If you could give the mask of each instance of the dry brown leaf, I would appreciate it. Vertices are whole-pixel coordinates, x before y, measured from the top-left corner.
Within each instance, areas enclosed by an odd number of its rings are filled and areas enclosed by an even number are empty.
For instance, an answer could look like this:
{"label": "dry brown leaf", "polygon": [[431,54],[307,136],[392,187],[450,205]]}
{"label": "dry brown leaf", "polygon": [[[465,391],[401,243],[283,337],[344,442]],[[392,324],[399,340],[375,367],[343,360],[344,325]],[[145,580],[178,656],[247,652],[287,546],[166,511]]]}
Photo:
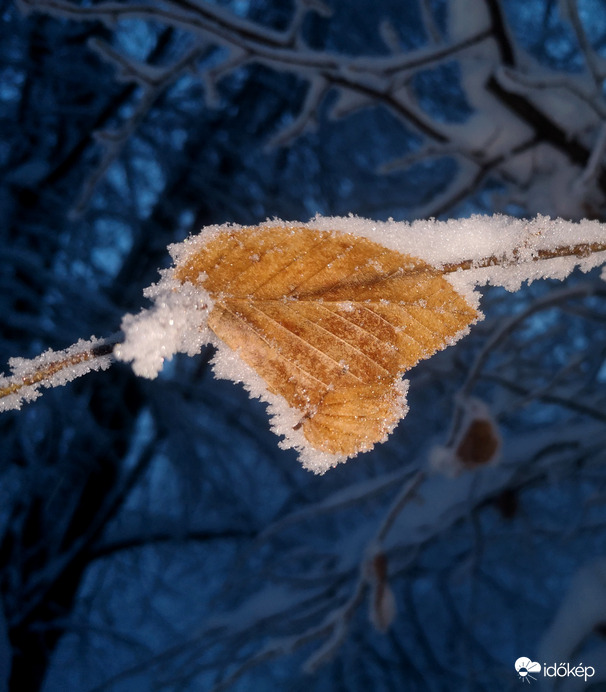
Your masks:
{"label": "dry brown leaf", "polygon": [[421,260],[384,247],[365,238],[346,233],[322,231],[307,227],[264,226],[222,231],[181,259],[174,272],[178,281],[203,287],[214,303],[207,322],[210,329],[264,379],[270,393],[278,395],[301,414],[297,425],[312,448],[345,458],[369,449],[377,442],[382,441],[406,412],[401,386],[401,375],[422,359],[445,347],[478,316],[476,311],[454,289],[440,271]]}
{"label": "dry brown leaf", "polygon": [[502,439],[497,422],[489,407],[481,400],[474,397],[467,397],[459,396],[453,418],[453,425],[448,442],[443,446],[438,446],[433,448],[430,455],[431,465],[437,470],[456,475],[466,470],[475,470],[484,465],[498,463],[502,446]]}
{"label": "dry brown leaf", "polygon": [[496,456],[500,447],[500,438],[492,420],[484,419],[476,419],[471,421],[460,441],[457,446],[455,454],[457,459],[464,467],[473,468],[483,465],[493,460]]}

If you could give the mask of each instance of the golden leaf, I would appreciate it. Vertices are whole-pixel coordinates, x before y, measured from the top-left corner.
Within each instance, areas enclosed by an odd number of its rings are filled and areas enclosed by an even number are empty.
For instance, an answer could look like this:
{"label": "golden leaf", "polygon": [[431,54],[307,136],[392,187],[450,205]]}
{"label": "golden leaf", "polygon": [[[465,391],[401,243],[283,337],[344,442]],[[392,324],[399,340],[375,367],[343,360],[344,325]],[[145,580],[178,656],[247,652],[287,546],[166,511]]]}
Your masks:
{"label": "golden leaf", "polygon": [[265,380],[269,393],[280,396],[301,415],[294,427],[301,430],[307,443],[316,450],[345,458],[367,450],[384,439],[406,412],[400,376],[418,362],[443,348],[478,316],[476,311],[453,288],[440,271],[421,260],[384,247],[368,239],[348,233],[324,231],[308,227],[266,226],[221,230],[180,257],[174,274],[178,281],[204,287],[214,303],[207,322],[211,330]]}

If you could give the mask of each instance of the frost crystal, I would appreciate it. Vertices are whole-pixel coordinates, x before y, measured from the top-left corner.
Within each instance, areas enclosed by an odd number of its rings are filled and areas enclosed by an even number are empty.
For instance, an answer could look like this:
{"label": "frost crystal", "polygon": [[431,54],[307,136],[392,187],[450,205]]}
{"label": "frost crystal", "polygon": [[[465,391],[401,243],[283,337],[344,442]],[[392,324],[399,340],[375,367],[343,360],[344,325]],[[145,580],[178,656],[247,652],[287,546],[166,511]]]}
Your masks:
{"label": "frost crystal", "polygon": [[[0,412],[21,408],[22,404],[33,401],[41,396],[40,387],[50,388],[63,385],[91,371],[105,370],[110,367],[112,360],[110,348],[103,348],[113,343],[109,340],[92,337],[88,340],[82,339],[63,351],[49,350],[34,359],[12,358],[8,361],[13,375],[0,377],[0,390],[14,390],[14,392],[0,398]],[[105,355],[98,355],[106,350]]]}
{"label": "frost crystal", "polygon": [[138,375],[153,379],[161,369],[165,360],[170,360],[174,354],[181,352],[192,356],[200,352],[202,348],[210,339],[209,330],[205,328],[208,311],[212,306],[210,298],[206,292],[190,284],[180,285],[167,272],[159,283],[147,288],[144,294],[155,302],[151,309],[142,311],[137,315],[125,315],[121,326],[125,336],[123,343],[117,345],[113,352],[117,360],[132,362],[133,371]]}

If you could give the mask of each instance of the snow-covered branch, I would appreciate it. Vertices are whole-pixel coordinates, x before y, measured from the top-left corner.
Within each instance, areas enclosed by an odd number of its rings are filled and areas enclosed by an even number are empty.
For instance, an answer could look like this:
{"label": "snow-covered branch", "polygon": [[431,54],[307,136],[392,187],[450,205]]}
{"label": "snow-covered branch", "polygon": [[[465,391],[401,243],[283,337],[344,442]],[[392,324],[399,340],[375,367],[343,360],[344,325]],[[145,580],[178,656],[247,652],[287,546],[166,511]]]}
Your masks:
{"label": "snow-covered branch", "polygon": [[[288,145],[315,123],[329,92],[338,94],[328,110],[329,117],[346,117],[351,111],[380,105],[392,112],[405,126],[416,131],[433,158],[454,158],[459,169],[439,199],[420,212],[424,217],[447,211],[481,186],[489,175],[518,187],[516,201],[534,214],[542,208],[533,205],[537,187],[549,181],[562,187],[572,182],[563,178],[572,164],[578,178],[584,169],[592,171],[584,176],[585,189],[572,196],[556,195],[559,213],[571,217],[582,217],[582,205],[606,196],[606,175],[594,151],[600,150],[601,123],[606,106],[600,89],[595,86],[601,78],[597,58],[580,21],[574,0],[568,3],[568,17],[575,30],[589,70],[586,76],[549,72],[518,52],[498,3],[491,0],[470,25],[464,2],[451,1],[449,39],[441,38],[432,21],[426,4],[421,2],[428,38],[428,44],[403,52],[390,40],[389,55],[348,55],[310,47],[306,39],[303,18],[309,13],[328,14],[323,5],[298,3],[287,27],[281,30],[266,27],[211,3],[171,0],[161,4],[103,2],[87,7],[65,0],[21,0],[21,8],[77,21],[102,22],[111,30],[124,19],[158,23],[189,33],[193,44],[172,66],[162,67],[134,61],[117,48],[92,41],[94,49],[117,68],[117,78],[133,80],[145,87],[135,111],[111,137],[100,132],[106,151],[75,206],[79,214],[89,202],[93,190],[156,101],[188,68],[202,77],[209,107],[217,103],[216,86],[221,79],[245,66],[255,64],[298,77],[309,86],[293,120],[270,138],[273,145]],[[411,84],[414,77],[456,63],[460,73],[460,87],[473,111],[464,117],[444,118],[441,110],[424,106],[425,95]],[[385,173],[400,165],[414,165],[415,156],[382,166]],[[223,55],[205,63],[201,58],[214,47],[222,49]],[[568,101],[570,94],[578,94],[572,109]],[[527,184],[522,200],[519,190]]]}
{"label": "snow-covered branch", "polygon": [[34,400],[41,396],[40,387],[50,388],[63,385],[91,371],[108,369],[112,362],[112,354],[119,337],[114,336],[108,339],[98,339],[94,337],[88,340],[81,340],[63,351],[57,352],[50,350],[33,359],[13,358],[8,362],[13,375],[0,378],[0,411],[19,409],[23,404]]}
{"label": "snow-covered branch", "polygon": [[[218,348],[213,364],[216,376],[244,383],[251,393],[269,404],[272,430],[285,438],[280,446],[297,448],[304,466],[320,473],[383,440],[408,410],[406,399],[407,382],[400,379],[415,363],[454,343],[468,332],[470,323],[481,320],[475,288],[489,283],[517,291],[523,282],[544,278],[566,278],[577,265],[585,272],[603,263],[606,255],[604,226],[596,222],[568,223],[543,217],[527,222],[497,215],[446,222],[380,223],[354,217],[316,218],[307,224],[272,221],[253,228],[215,226],[171,249],[176,268],[164,271],[161,281],[145,290],[154,307],[122,319],[123,340],[79,343],[61,354],[47,353],[35,361],[12,361],[14,375],[1,381],[0,398],[5,410],[37,397],[39,387],[62,384],[90,369],[108,367],[112,357],[131,363],[136,374],[153,379],[174,353],[198,354],[206,343]],[[362,337],[348,333],[357,325],[359,309],[396,328],[392,331],[369,331],[365,317],[362,326],[382,348],[395,353],[395,361],[386,363]],[[313,249],[324,244],[326,256],[343,251],[343,242],[356,263],[322,280]],[[494,343],[527,315],[515,318],[492,338],[472,369],[462,397],[463,402]],[[326,404],[330,421],[316,429],[315,419]],[[337,311],[338,322],[333,325],[325,314],[325,302]],[[368,420],[368,429],[356,424],[357,433],[352,432],[350,420]],[[358,363],[358,352],[375,365],[369,370]],[[249,311],[271,318],[269,324],[257,317],[243,318]],[[290,304],[289,315],[276,312],[276,305]],[[350,277],[362,267],[366,271],[352,285]],[[308,275],[310,262],[312,284],[294,278]],[[488,442],[491,458],[499,444]],[[329,261],[323,271],[332,273],[335,263]],[[283,252],[291,259],[281,267]],[[389,265],[378,260],[391,254]],[[414,323],[423,324],[423,331],[415,331]],[[396,312],[383,313],[383,304]],[[436,294],[445,296],[434,306]],[[405,332],[408,338],[400,341],[399,332]]]}

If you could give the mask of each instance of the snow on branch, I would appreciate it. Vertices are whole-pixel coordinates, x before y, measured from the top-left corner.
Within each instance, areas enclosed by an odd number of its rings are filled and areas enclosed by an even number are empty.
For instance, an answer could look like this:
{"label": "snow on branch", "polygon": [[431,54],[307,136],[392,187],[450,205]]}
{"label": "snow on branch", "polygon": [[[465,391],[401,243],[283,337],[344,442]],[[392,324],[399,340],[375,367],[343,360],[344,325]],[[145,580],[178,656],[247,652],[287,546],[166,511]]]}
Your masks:
{"label": "snow on branch", "polygon": [[[408,52],[395,51],[386,56],[352,56],[309,48],[302,32],[302,19],[311,11],[328,16],[328,10],[320,3],[297,2],[289,25],[280,32],[241,18],[218,6],[204,3],[181,3],[170,0],[159,5],[151,2],[129,3],[103,2],[90,6],[81,6],[67,0],[21,0],[20,5],[24,11],[35,11],[83,22],[100,21],[112,30],[120,20],[133,19],[155,22],[182,30],[192,35],[194,42],[191,51],[169,68],[138,64],[115,49],[98,41],[91,41],[92,48],[117,68],[118,79],[138,82],[144,87],[144,94],[135,110],[108,144],[106,135],[100,134],[106,151],[75,206],[74,213],[80,214],[88,203],[97,183],[120,154],[126,140],[134,133],[159,94],[174,82],[186,67],[199,74],[205,85],[207,106],[217,105],[216,82],[235,70],[249,63],[261,64],[276,71],[294,74],[309,84],[307,95],[293,123],[271,137],[270,145],[287,145],[314,124],[321,105],[330,89],[338,95],[329,111],[329,117],[343,117],[358,108],[382,105],[430,141],[448,149],[454,146],[462,158],[473,157],[473,151],[439,118],[423,109],[407,85],[414,74],[462,57],[489,42],[491,29],[485,25],[449,40],[436,41]],[[218,63],[201,67],[198,59],[209,46],[225,49]],[[438,38],[427,15],[424,21],[433,37]]]}
{"label": "snow on branch", "polygon": [[93,337],[88,340],[81,339],[67,349],[58,352],[49,350],[34,359],[12,358],[8,362],[13,374],[9,376],[0,376],[0,412],[15,409],[20,409],[23,404],[33,401],[41,395],[40,388],[44,387],[49,388],[63,385],[91,371],[105,370],[110,367],[113,359],[112,354],[118,338],[99,339]]}
{"label": "snow on branch", "polygon": [[[604,146],[603,119],[606,105],[600,84],[604,73],[603,63],[581,21],[576,0],[562,1],[563,21],[570,23],[587,70],[579,75],[545,69],[519,49],[499,3],[492,1],[490,12],[481,2],[471,21],[467,3],[450,0],[446,36],[440,35],[426,0],[419,1],[427,38],[426,44],[407,51],[400,50],[395,35],[379,21],[376,31],[387,47],[388,55],[347,55],[309,47],[305,39],[303,20],[310,11],[327,17],[330,13],[322,3],[297,2],[288,25],[282,30],[269,28],[211,3],[175,1],[126,3],[102,2],[90,6],[64,0],[20,0],[20,8],[81,22],[100,21],[111,29],[124,18],[157,23],[187,32],[193,38],[192,50],[168,68],[137,64],[114,48],[92,43],[95,49],[118,68],[118,78],[144,83],[144,97],[120,130],[119,143],[109,146],[75,208],[78,214],[86,206],[95,187],[158,97],[188,66],[204,81],[208,107],[217,106],[216,83],[224,77],[247,64],[260,64],[279,73],[293,74],[308,84],[307,95],[292,123],[271,137],[271,145],[287,145],[314,124],[328,91],[337,92],[327,115],[341,118],[360,108],[383,106],[421,137],[421,151],[431,152],[431,156],[453,158],[458,168],[439,198],[435,199],[416,216],[433,216],[443,213],[480,188],[489,175],[507,188],[500,203],[514,202],[532,214],[548,209],[570,218],[582,218],[606,196],[606,171],[599,158]],[[473,112],[462,122],[451,122],[448,102],[440,109],[427,108],[411,81],[414,76],[448,63],[458,66],[459,86]],[[203,66],[199,58],[210,46],[223,48],[222,57]],[[385,174],[402,163],[413,164],[401,158],[391,166],[387,161],[377,172]],[[550,207],[542,204],[545,190],[550,189]]]}

